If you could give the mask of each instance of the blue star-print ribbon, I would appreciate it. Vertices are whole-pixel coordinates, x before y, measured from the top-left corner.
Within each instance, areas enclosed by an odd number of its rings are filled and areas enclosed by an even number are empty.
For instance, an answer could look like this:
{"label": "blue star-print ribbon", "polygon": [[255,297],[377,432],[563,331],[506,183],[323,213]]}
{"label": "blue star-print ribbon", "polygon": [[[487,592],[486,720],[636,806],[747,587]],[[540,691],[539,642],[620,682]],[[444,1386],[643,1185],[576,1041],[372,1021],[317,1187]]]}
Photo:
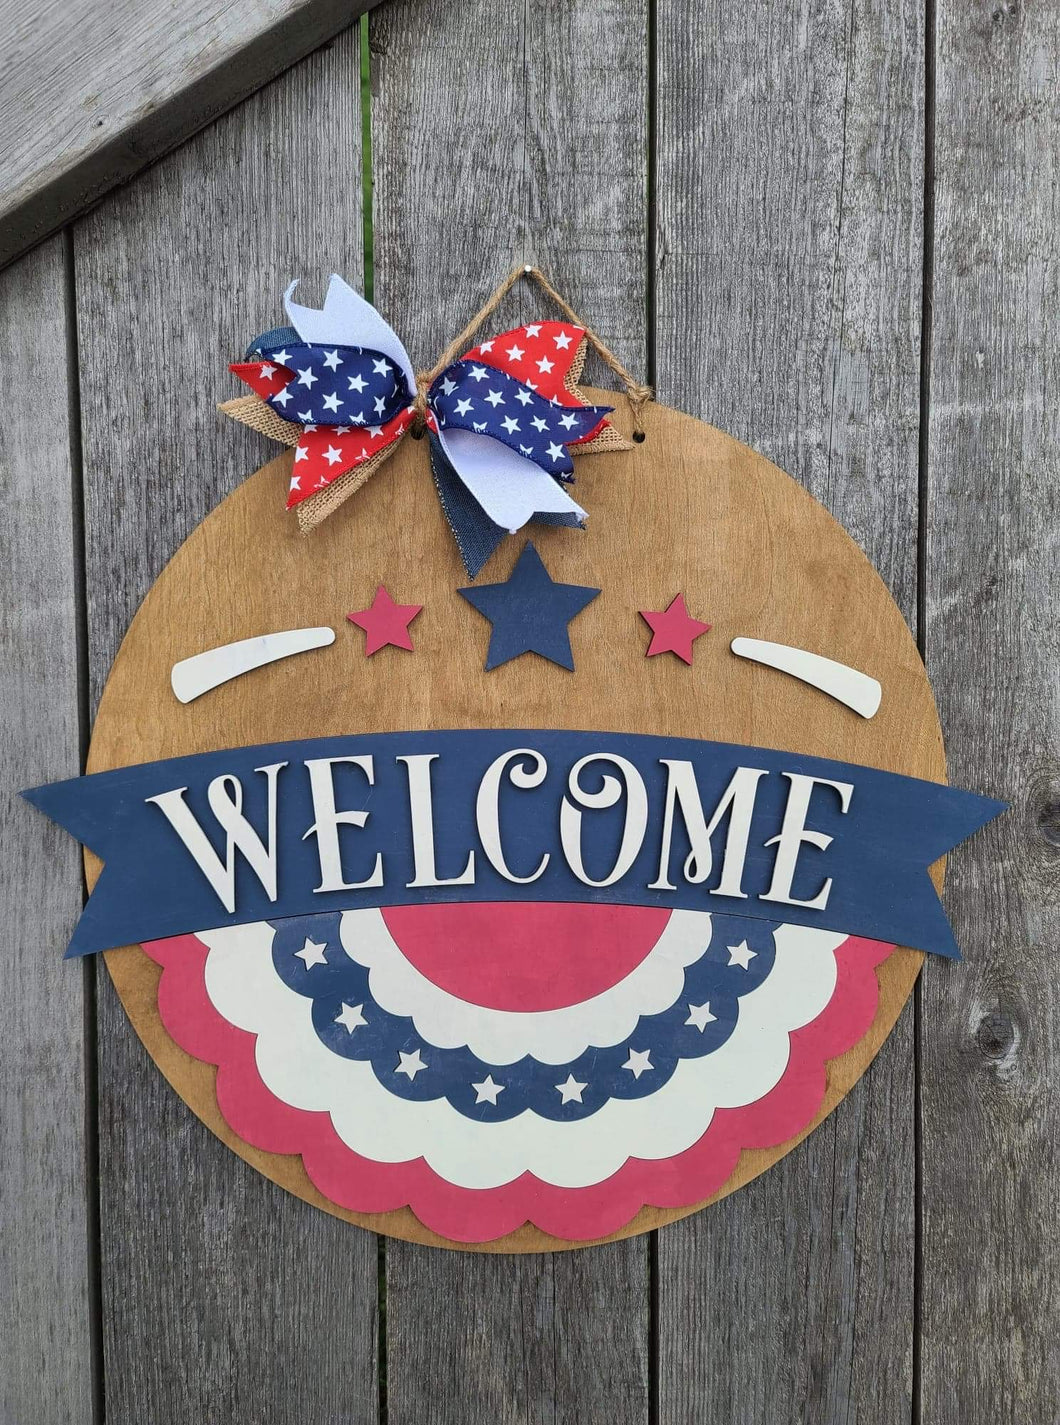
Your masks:
{"label": "blue star-print ribbon", "polygon": [[505,372],[466,359],[452,363],[432,384],[426,401],[440,428],[459,428],[496,439],[553,477],[570,477],[574,464],[565,443],[579,439],[590,433],[613,408],[592,406],[570,407],[538,395],[532,388]]}
{"label": "blue star-print ribbon", "polygon": [[258,356],[294,373],[294,378],[273,394],[264,397],[268,405],[287,421],[323,427],[369,428],[385,424],[410,404],[413,396],[404,373],[380,351],[368,348],[303,343],[292,328],[282,328],[259,337],[248,353],[248,357]]}

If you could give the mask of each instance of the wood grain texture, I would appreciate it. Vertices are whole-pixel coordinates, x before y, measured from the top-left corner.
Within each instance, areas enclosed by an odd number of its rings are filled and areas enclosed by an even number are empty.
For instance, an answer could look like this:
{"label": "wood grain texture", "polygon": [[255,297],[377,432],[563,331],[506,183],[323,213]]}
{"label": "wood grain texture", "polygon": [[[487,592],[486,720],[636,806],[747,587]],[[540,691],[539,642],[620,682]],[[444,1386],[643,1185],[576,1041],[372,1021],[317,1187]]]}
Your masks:
{"label": "wood grain texture", "polygon": [[[78,323],[84,433],[89,656],[93,704],[133,612],[159,570],[192,526],[260,461],[268,442],[215,412],[214,401],[237,393],[225,368],[252,335],[279,320],[286,276],[304,275],[318,292],[332,265],[357,277],[361,263],[358,35],[350,31],[91,213],[75,232]],[[282,1195],[209,1135],[168,1088],[138,1045],[102,968],[99,980],[100,1137],[107,1415],[114,1422],[358,1422],[374,1421],[377,1279],[374,1240]]]}
{"label": "wood grain texture", "polygon": [[[911,623],[915,610],[923,92],[922,14],[919,5],[868,0],[702,10],[661,5],[658,23],[657,380],[661,396],[730,430],[778,462],[828,505],[871,556]],[[912,1033],[908,1012],[871,1071],[832,1118],[778,1168],[707,1214],[666,1230],[659,1238],[660,1419],[672,1422],[899,1421],[910,1415],[912,1382],[914,1210]]]}
{"label": "wood grain texture", "polygon": [[[471,0],[454,10],[416,0],[392,0],[370,20],[376,297],[386,315],[398,324],[416,363],[429,366],[516,260],[535,261],[636,374],[644,370],[647,347],[648,0]],[[446,1423],[603,1420],[640,1425],[648,1413],[648,1253],[642,1240],[594,1252],[578,1266],[449,1255],[428,1260],[422,1247],[387,1245],[389,1425],[426,1420],[441,1406],[430,1375],[432,1363],[447,1360],[464,1388],[445,1402]],[[540,309],[540,300],[521,283],[493,322],[497,330]],[[427,1270],[434,1299],[448,1304],[439,1316],[419,1310]],[[586,1301],[608,1302],[607,1332]],[[592,1372],[572,1373],[563,1366],[573,1360],[592,1360]],[[537,1362],[561,1363],[542,1381]]]}
{"label": "wood grain texture", "polygon": [[56,238],[0,276],[0,474],[5,515],[0,530],[0,838],[5,853],[0,864],[0,955],[12,992],[0,999],[0,1420],[48,1425],[91,1419],[93,1405],[88,1138],[85,1062],[85,976],[60,956],[83,905],[79,858],[53,825],[35,814],[17,794],[22,788],[80,772],[78,697],[77,600],[66,352],[67,324],[63,243]]}
{"label": "wood grain texture", "polygon": [[1056,395],[1060,333],[1060,105],[1054,80],[1060,61],[1060,13],[1053,7],[951,3],[938,6],[934,297],[926,537],[926,649],[944,716],[953,778],[1011,801],[1009,814],[954,857],[947,904],[968,955],[959,972],[925,980],[922,1019],[923,1206],[922,1419],[935,1425],[976,1419],[1007,1424],[1055,1420],[1060,1396],[1060,1363],[1055,1326],[1060,1307],[1060,1187],[1056,947],[1060,929],[1060,629],[1057,617],[1057,571],[1060,566],[1060,431]]}
{"label": "wood grain texture", "polygon": [[[437,1252],[394,1244],[387,1248],[390,1420],[430,1421],[432,1425],[464,1425],[468,1421],[551,1423],[558,1425],[620,1425],[644,1419],[649,1335],[647,1262],[642,1238],[639,1247],[627,1241],[581,1252],[502,1258]],[[423,1302],[448,1301],[451,1323],[423,1311]]]}
{"label": "wood grain texture", "polygon": [[[634,372],[643,373],[646,359],[647,147],[647,0],[471,1],[457,15],[419,0],[395,0],[370,17],[376,301],[397,323],[416,364],[427,367],[518,260],[534,261]],[[490,324],[497,329],[542,310],[542,295],[529,284],[520,284]],[[601,373],[590,356],[585,377],[597,380]]]}
{"label": "wood grain texture", "polygon": [[8,141],[0,151],[0,267],[240,101],[351,24],[374,0],[247,0],[235,6],[216,0],[114,0],[106,5],[89,0],[9,0],[4,12],[5,42],[0,57],[0,125]]}

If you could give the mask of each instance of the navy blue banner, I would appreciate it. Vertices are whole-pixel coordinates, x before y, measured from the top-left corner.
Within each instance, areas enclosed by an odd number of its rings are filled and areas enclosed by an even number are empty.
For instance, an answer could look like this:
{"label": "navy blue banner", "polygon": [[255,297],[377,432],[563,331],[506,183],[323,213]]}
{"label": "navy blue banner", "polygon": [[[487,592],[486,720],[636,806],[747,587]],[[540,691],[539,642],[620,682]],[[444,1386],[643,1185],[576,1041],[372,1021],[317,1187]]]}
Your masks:
{"label": "navy blue banner", "polygon": [[355,735],[228,750],[152,763],[38,787],[23,795],[97,854],[106,864],[66,953],[74,956],[197,930],[339,909],[468,901],[574,901],[709,910],[854,934],[960,958],[951,930],[926,868],[1004,809],[1003,803],[945,786],[845,763],[766,749],[667,737],[589,732],[488,730]]}

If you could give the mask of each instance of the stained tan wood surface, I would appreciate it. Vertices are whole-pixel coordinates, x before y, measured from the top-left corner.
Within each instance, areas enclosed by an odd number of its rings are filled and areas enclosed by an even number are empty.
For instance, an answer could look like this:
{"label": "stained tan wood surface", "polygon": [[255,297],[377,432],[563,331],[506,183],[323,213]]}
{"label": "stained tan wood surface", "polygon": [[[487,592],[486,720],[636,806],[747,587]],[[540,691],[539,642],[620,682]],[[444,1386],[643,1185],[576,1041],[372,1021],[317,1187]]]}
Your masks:
{"label": "stained tan wood surface", "polygon": [[[286,453],[246,482],[192,535],[150,592],[124,640],[101,700],[90,751],[90,772],[213,749],[315,736],[454,727],[561,727],[654,733],[786,748],[924,777],[943,777],[941,736],[923,666],[899,611],[865,557],[829,515],[778,469],[716,430],[658,406],[647,413],[647,440],[629,452],[583,457],[578,482],[591,513],[591,531],[543,530],[533,536],[555,579],[600,587],[602,593],[574,624],[575,674],[533,655],[483,673],[488,627],[456,592],[466,578],[432,485],[426,446],[411,437],[344,509],[308,538],[297,533],[281,495],[292,458]],[[118,990],[152,1056],[194,1111],[249,1161],[308,1200],[324,1205],[296,1159],[248,1149],[219,1123],[211,1071],[174,1048],[161,1028],[155,1007],[158,968],[134,947],[107,957]],[[336,645],[248,674],[184,706],[168,690],[171,664],[200,650],[281,627],[325,623],[339,630]],[[791,643],[852,664],[879,678],[885,690],[880,713],[867,721],[806,685],[732,656],[728,641],[740,634]],[[910,991],[922,956],[901,951],[881,967],[882,1000],[873,1033],[831,1070],[826,1111],[835,1106],[875,1053]],[[678,592],[713,624],[689,668],[674,657],[647,659],[639,607],[663,607]],[[345,612],[365,606],[381,582],[398,602],[424,604],[414,631],[415,654],[388,647],[369,659]],[[438,1242],[408,1211],[377,1217],[340,1214],[412,1241]],[[528,1226],[488,1250],[530,1250],[560,1245]],[[730,1186],[739,1186],[783,1154],[785,1146],[745,1156]],[[524,539],[512,539],[499,550],[480,578],[505,578]],[[645,1210],[629,1230],[646,1230],[683,1213]]]}

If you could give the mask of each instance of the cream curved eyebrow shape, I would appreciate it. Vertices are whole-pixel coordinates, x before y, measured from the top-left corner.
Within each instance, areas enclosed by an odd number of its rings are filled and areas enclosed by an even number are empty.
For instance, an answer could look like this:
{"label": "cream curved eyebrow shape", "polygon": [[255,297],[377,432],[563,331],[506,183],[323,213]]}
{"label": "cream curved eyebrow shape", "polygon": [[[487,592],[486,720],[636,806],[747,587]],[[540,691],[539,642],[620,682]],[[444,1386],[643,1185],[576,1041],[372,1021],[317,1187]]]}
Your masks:
{"label": "cream curved eyebrow shape", "polygon": [[177,662],[171,669],[171,687],[179,701],[186,704],[208,691],[249,671],[302,652],[332,644],[336,636],[333,628],[320,626],[272,633],[226,644]]}
{"label": "cream curved eyebrow shape", "polygon": [[737,638],[732,640],[731,649],[734,654],[784,672],[825,693],[868,720],[874,716],[881,702],[882,688],[877,680],[849,666],[799,648],[755,639]]}

